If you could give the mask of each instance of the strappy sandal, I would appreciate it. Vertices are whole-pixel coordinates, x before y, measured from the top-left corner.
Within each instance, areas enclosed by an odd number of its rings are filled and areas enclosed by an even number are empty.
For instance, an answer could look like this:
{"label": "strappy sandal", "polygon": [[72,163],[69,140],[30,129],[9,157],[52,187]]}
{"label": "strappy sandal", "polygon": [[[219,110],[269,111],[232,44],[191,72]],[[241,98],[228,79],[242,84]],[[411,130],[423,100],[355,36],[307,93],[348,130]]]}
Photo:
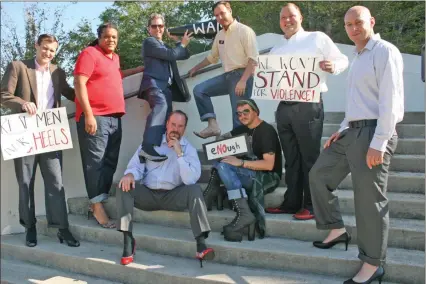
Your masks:
{"label": "strappy sandal", "polygon": [[103,224],[100,223],[96,217],[94,213],[93,209],[90,204],[88,208],[88,217],[88,221],[92,216],[100,226],[104,228],[111,229],[116,228],[116,224],[112,221],[110,220],[109,219],[107,223]]}

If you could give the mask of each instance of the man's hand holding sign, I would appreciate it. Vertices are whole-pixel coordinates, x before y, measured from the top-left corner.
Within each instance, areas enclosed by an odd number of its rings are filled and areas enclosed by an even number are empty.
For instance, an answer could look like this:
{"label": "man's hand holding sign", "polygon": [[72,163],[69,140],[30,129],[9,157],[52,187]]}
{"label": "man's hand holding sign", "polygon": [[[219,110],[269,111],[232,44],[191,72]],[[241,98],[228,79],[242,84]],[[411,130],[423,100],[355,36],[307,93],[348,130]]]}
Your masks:
{"label": "man's hand holding sign", "polygon": [[258,99],[303,102],[316,103],[320,102],[320,87],[324,76],[324,72],[334,72],[334,65],[332,62],[323,60],[321,55],[316,56],[300,55],[262,55],[258,57],[258,64],[255,73],[252,99]]}
{"label": "man's hand holding sign", "polygon": [[72,148],[72,143],[66,108],[55,108],[37,112],[33,115],[30,115],[34,110],[31,105],[32,103],[22,105],[28,113],[24,113],[1,116],[1,140],[2,152],[4,160],[14,159],[20,157]]}

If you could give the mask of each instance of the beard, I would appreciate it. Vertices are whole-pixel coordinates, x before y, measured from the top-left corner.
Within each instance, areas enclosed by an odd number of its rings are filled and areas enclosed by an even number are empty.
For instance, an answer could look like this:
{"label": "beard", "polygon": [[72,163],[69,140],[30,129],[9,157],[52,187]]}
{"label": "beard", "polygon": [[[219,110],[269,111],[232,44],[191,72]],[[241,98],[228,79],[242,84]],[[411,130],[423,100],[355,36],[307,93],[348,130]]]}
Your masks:
{"label": "beard", "polygon": [[172,131],[168,134],[169,138],[169,139],[174,138],[178,139],[179,141],[181,137],[181,136],[178,132],[174,131]]}

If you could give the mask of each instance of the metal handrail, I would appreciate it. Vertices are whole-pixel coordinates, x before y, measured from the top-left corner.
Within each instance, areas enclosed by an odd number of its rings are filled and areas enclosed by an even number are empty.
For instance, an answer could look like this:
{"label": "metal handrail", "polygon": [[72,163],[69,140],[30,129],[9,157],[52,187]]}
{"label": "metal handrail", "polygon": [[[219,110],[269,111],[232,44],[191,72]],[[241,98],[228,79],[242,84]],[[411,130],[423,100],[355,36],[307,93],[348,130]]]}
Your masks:
{"label": "metal handrail", "polygon": [[[212,65],[197,71],[194,75],[199,75],[213,70],[218,69],[222,67],[222,63],[218,63],[213,65]],[[189,91],[186,83],[186,79],[190,78],[188,73],[186,74],[181,76],[182,81],[184,85],[185,91]],[[138,95],[139,91],[136,91],[129,94],[124,95],[125,100],[129,99]],[[267,48],[260,51],[259,52],[261,55],[269,52],[272,48]],[[71,112],[73,113],[68,114],[68,119],[75,117],[75,112]]]}

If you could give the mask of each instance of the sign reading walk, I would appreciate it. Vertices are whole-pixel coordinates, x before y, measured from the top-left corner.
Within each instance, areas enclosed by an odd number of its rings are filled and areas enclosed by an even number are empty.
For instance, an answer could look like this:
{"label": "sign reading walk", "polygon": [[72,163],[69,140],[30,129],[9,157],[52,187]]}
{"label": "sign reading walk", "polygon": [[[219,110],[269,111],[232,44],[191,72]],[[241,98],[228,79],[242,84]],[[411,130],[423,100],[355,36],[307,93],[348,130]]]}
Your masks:
{"label": "sign reading walk", "polygon": [[15,158],[49,152],[72,148],[73,146],[65,107],[61,107],[44,111],[38,111],[35,115],[31,115],[24,113],[1,116],[1,148],[4,160],[16,159]]}
{"label": "sign reading walk", "polygon": [[316,103],[320,101],[320,86],[325,74],[319,67],[319,62],[323,60],[322,56],[306,56],[289,55],[285,56],[281,55],[260,55],[258,58],[258,64],[255,71],[253,92],[251,98],[256,99],[286,101],[303,102]]}

